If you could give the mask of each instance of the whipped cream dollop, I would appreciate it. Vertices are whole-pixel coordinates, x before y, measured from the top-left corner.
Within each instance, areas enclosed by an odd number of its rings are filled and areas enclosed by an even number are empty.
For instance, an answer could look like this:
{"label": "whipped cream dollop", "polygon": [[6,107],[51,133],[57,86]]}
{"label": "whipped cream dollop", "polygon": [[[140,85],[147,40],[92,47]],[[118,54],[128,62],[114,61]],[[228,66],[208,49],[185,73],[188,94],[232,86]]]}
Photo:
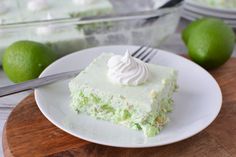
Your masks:
{"label": "whipped cream dollop", "polygon": [[48,8],[48,4],[47,0],[30,0],[27,5],[28,10],[33,11],[38,11],[43,10],[47,8]]}
{"label": "whipped cream dollop", "polygon": [[[42,25],[44,26],[40,26],[36,28],[36,34],[41,36],[48,35],[55,31],[57,29],[51,25]],[[50,13],[48,13],[47,16],[46,20],[49,20],[53,19]]]}
{"label": "whipped cream dollop", "polygon": [[127,50],[124,56],[116,55],[112,56],[108,61],[107,66],[108,64],[108,72],[107,74],[109,79],[114,83],[124,85],[129,85],[136,86],[141,84],[148,80],[150,73],[147,64],[138,59],[132,57],[128,51],[129,50]]}

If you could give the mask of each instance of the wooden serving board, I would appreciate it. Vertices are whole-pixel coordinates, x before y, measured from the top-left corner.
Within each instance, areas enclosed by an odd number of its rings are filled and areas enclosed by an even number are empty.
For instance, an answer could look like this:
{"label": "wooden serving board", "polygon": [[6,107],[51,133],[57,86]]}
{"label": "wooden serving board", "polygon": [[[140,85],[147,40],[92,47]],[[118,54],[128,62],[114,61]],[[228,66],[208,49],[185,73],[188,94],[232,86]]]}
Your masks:
{"label": "wooden serving board", "polygon": [[223,106],[219,115],[215,121],[206,129],[198,134],[186,140],[165,146],[149,148],[135,149],[128,149],[105,146],[91,143],[72,136],[59,129],[49,122],[40,112],[35,102],[33,94],[24,99],[11,113],[5,125],[3,139],[4,153],[6,157],[23,157],[44,156],[59,157],[66,156],[64,157],[83,156],[105,156],[126,157],[131,156],[146,157],[150,156],[152,157],[156,156],[163,157],[189,157],[193,156],[200,157],[236,157],[236,59],[232,57],[225,65],[218,69],[211,72],[218,82],[223,92]]}

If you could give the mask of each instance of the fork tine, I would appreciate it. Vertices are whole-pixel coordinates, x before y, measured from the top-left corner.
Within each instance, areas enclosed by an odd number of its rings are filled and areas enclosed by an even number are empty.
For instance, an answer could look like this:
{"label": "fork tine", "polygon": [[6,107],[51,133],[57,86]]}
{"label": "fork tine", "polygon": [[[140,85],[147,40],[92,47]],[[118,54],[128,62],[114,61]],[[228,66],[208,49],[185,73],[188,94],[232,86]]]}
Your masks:
{"label": "fork tine", "polygon": [[150,48],[150,49],[144,52],[143,54],[145,54],[139,59],[143,61],[144,59],[148,57],[153,50],[153,48]]}
{"label": "fork tine", "polygon": [[148,56],[147,54],[147,58],[146,56],[142,61],[146,62],[146,63],[150,62],[151,59],[156,55],[157,51],[158,50],[153,49],[152,50],[149,54]]}
{"label": "fork tine", "polygon": [[146,52],[146,49],[150,46],[147,44],[140,46],[135,52],[130,55],[133,57],[139,58],[137,57],[138,53],[142,52],[140,53],[142,54],[145,50]]}
{"label": "fork tine", "polygon": [[135,57],[140,59],[142,55],[143,55],[148,51],[149,47],[143,47],[145,48],[141,51],[139,51],[139,55],[138,53]]}
{"label": "fork tine", "polygon": [[134,57],[141,49],[145,47],[144,45],[143,45],[139,47],[136,51],[131,54],[131,56],[133,56]]}
{"label": "fork tine", "polygon": [[155,49],[151,48],[147,45],[143,45],[139,47],[135,52],[131,54],[131,56],[139,59],[147,63],[153,58],[156,53],[157,53]]}

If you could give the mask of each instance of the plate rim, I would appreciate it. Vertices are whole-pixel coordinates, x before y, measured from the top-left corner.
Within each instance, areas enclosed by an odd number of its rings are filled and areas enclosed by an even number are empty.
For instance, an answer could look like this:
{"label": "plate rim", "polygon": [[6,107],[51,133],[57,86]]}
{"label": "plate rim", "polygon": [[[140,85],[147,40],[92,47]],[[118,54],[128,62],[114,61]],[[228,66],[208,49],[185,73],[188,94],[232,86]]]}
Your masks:
{"label": "plate rim", "polygon": [[[157,147],[167,145],[181,141],[182,141],[191,137],[206,129],[217,117],[219,114],[222,107],[223,99],[221,88],[213,76],[207,71],[199,65],[186,58],[171,52],[164,50],[154,48],[157,50],[168,54],[173,55],[180,58],[186,60],[184,61],[190,62],[208,74],[208,75],[212,80],[216,86],[218,90],[220,96],[219,100],[218,109],[214,116],[208,123],[208,124],[200,129],[198,129],[187,136],[171,142],[164,142],[161,144],[148,144],[150,145],[144,144],[134,144],[131,146],[123,145],[109,144],[105,142],[102,142],[95,139],[87,138],[83,136],[76,134],[72,132],[68,129],[64,128],[50,117],[44,111],[41,107],[40,102],[38,95],[39,91],[40,93],[40,89],[36,88],[34,91],[35,100],[38,107],[40,111],[53,125],[67,133],[75,137],[89,142],[98,144],[106,146],[110,146],[122,148],[142,148]],[[77,51],[67,55],[57,60],[51,64],[40,74],[39,78],[44,76],[47,71],[47,69],[49,69],[56,64],[62,60],[66,58],[68,58],[79,53],[84,53],[88,50],[96,49],[98,48],[100,49],[110,47],[135,47],[137,48],[141,46],[133,45],[110,45],[108,46],[102,46],[89,48]]]}

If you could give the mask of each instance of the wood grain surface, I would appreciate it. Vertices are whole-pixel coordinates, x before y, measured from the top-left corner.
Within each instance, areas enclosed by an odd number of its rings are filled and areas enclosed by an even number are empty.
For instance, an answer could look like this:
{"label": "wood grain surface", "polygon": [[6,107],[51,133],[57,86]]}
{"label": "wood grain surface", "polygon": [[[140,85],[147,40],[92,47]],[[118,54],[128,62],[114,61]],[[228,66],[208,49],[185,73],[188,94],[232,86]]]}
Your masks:
{"label": "wood grain surface", "polygon": [[139,149],[131,149],[117,148],[95,144],[79,139],[68,134],[59,129],[49,122],[40,112],[35,102],[33,94],[32,94],[25,99],[13,110],[6,123],[4,130],[3,141],[4,153],[6,157],[27,157],[40,156],[61,157],[88,156],[90,157],[95,156],[130,157],[136,156],[137,157],[236,157],[236,59],[232,58],[224,65],[216,70],[211,71],[211,73],[216,79],[222,89],[223,97],[223,105],[220,113],[216,120],[206,129],[198,134],[186,140],[165,146]]}

